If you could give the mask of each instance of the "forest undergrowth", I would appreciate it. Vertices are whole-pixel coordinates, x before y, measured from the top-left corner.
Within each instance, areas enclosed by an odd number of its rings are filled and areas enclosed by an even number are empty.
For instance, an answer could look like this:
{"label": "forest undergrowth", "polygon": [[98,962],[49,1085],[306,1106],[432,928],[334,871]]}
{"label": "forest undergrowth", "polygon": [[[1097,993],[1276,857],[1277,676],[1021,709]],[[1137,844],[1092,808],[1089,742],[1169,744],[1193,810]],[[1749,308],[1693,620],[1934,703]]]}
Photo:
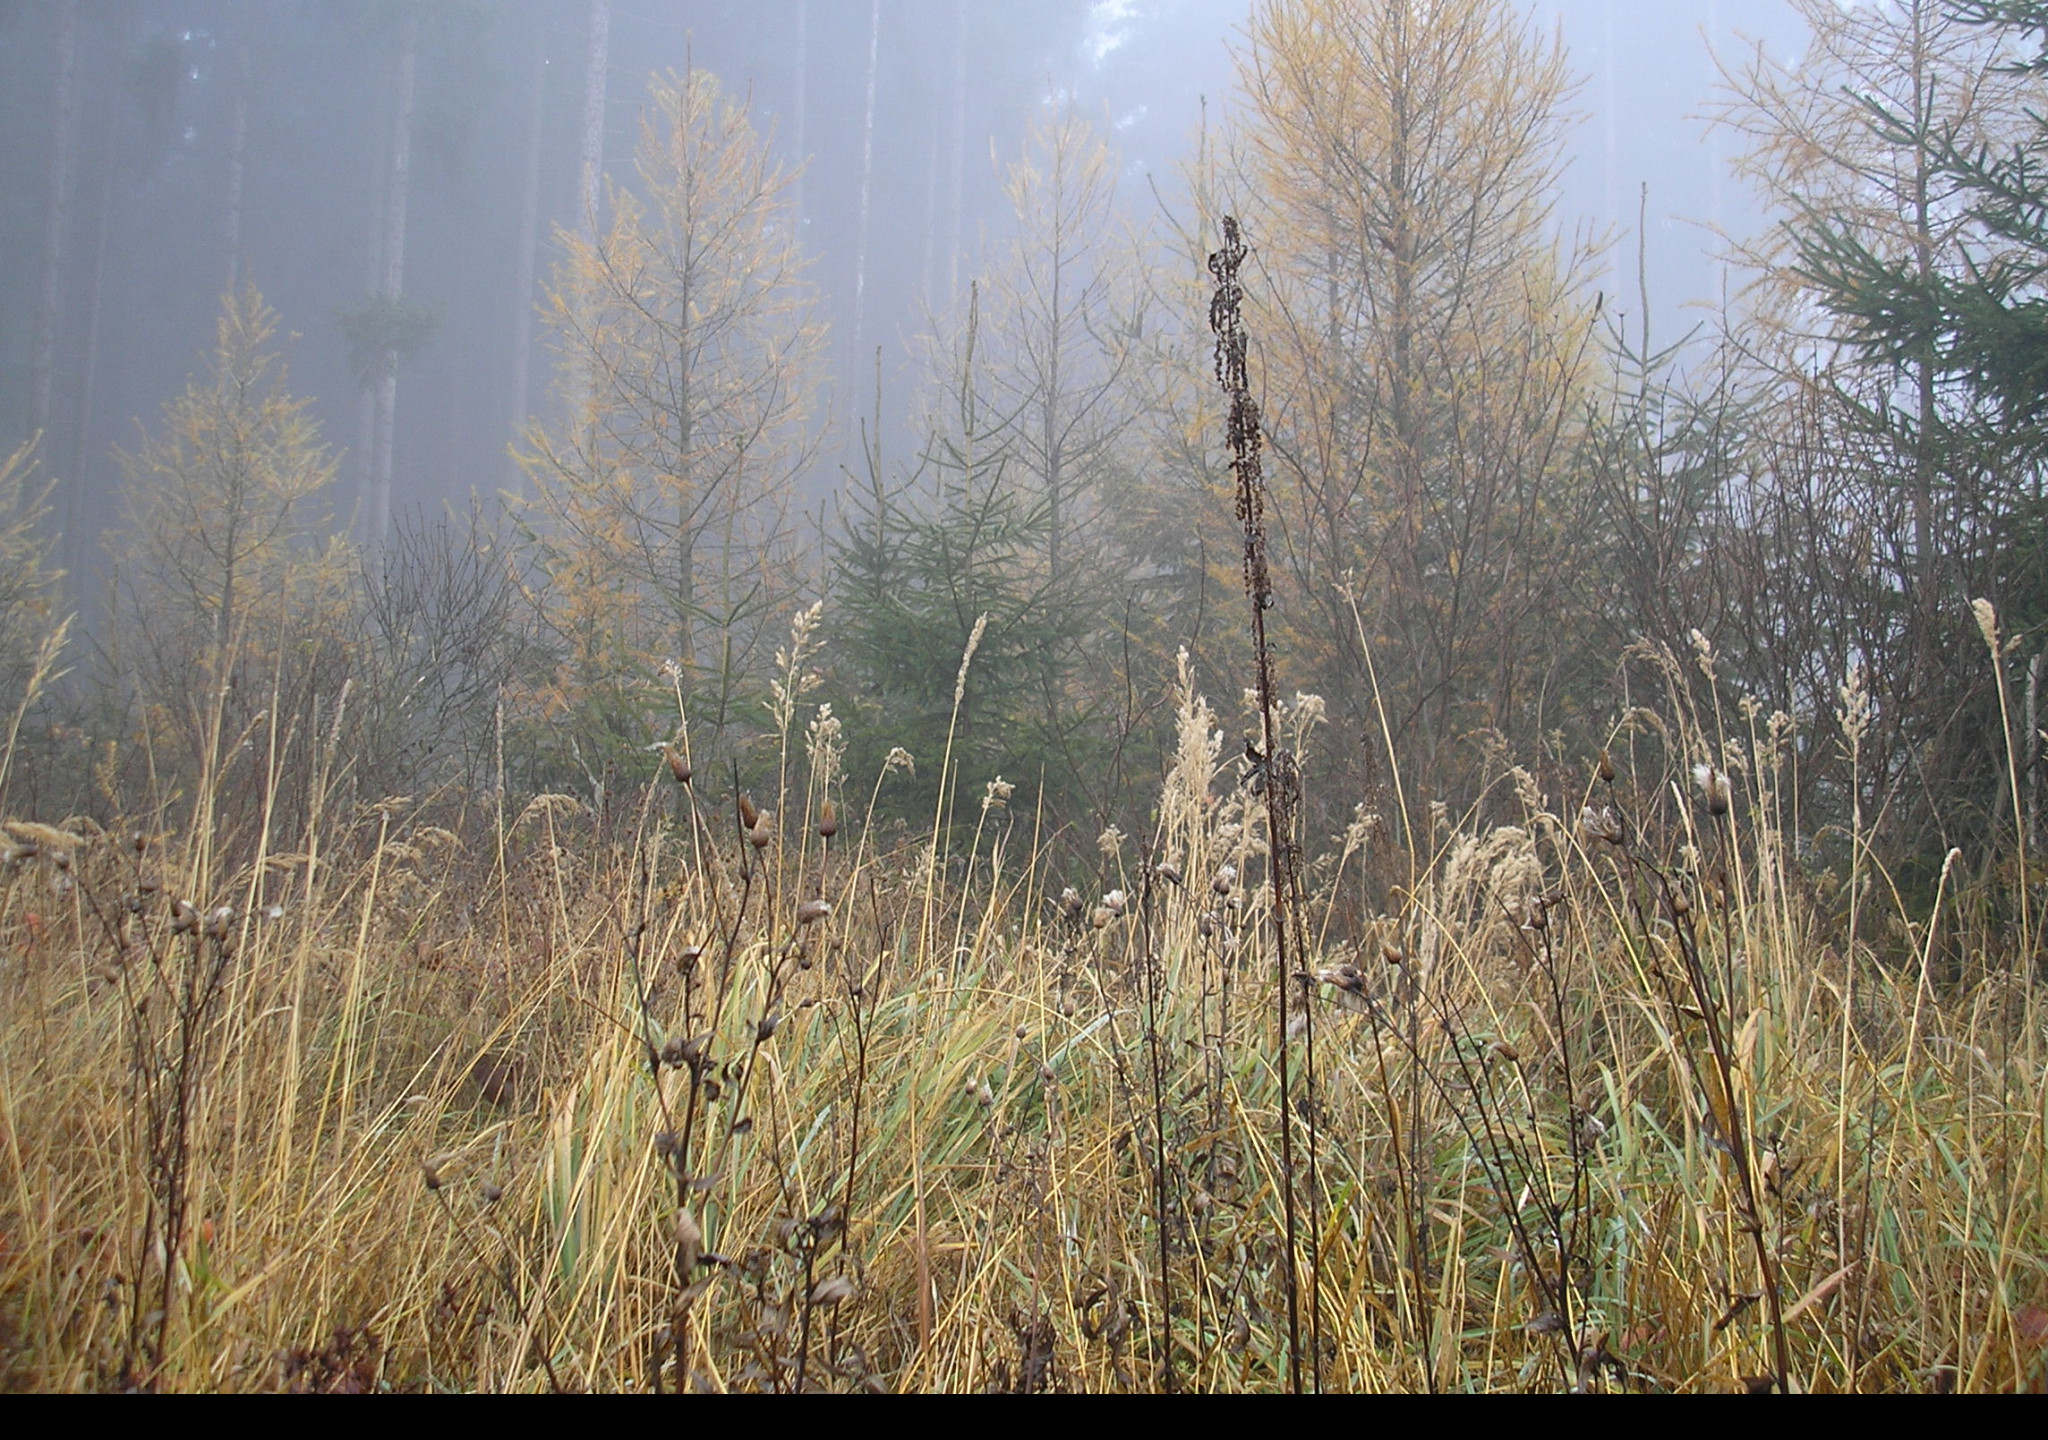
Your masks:
{"label": "forest undergrowth", "polygon": [[[1282,897],[1304,948],[1289,974],[1275,968],[1268,795],[1314,780],[1317,701],[1276,706],[1279,745],[1240,759],[1182,664],[1177,747],[1149,835],[1105,835],[1087,888],[1063,883],[1075,861],[994,785],[916,834],[866,822],[892,771],[846,779],[834,721],[779,691],[780,785],[757,800],[666,750],[620,819],[554,794],[447,829],[404,796],[339,814],[327,736],[227,766],[111,825],[12,823],[0,911],[0,1357],[8,1389],[1162,1391],[1769,1390],[2038,1390],[2048,1341],[2041,998],[2027,969],[2034,917],[1986,914],[1953,855],[1931,914],[1911,915],[1872,861],[1829,892],[1801,868],[1784,802],[1789,722],[1688,700],[1706,653],[1643,652],[1668,702],[1629,713],[1568,795],[1505,763],[1481,808],[1365,814]],[[303,830],[275,829],[276,796],[297,785],[312,796]]]}

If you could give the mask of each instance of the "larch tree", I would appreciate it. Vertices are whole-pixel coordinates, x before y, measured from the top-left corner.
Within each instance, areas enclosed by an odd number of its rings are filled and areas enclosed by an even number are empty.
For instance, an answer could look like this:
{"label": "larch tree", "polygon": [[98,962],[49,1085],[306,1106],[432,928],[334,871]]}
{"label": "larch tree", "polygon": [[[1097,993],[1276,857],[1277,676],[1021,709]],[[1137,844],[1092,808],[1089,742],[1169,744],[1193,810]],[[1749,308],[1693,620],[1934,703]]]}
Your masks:
{"label": "larch tree", "polygon": [[[2015,55],[1995,34],[1960,19],[1949,0],[1904,0],[1897,5],[1843,7],[1830,0],[1791,0],[1812,38],[1795,61],[1776,59],[1759,46],[1726,68],[1729,97],[1718,116],[1743,138],[1736,168],[1781,219],[1736,252],[1755,276],[1747,306],[1765,358],[1786,367],[1809,363],[1818,349],[1825,365],[1858,363],[1839,316],[1827,310],[1825,285],[1804,262],[1802,242],[1818,223],[1852,235],[1875,254],[1902,261],[1922,280],[1968,271],[1973,224],[1956,177],[1942,166],[1947,147],[2001,146],[2018,133],[2028,96],[2039,87],[2010,65]],[[1896,557],[1901,578],[1924,607],[1933,603],[1941,547],[1940,483],[1934,446],[1914,444],[1903,477],[1912,523],[1900,538],[1911,548]],[[1934,440],[1941,427],[1941,378],[1931,353],[1901,356],[1896,393],[1858,397],[1864,403],[1895,411],[1910,431]]]}
{"label": "larch tree", "polygon": [[1566,467],[1570,426],[1584,396],[1593,306],[1583,283],[1591,251],[1557,237],[1552,216],[1572,84],[1561,42],[1493,0],[1268,0],[1250,21],[1238,76],[1245,112],[1234,146],[1251,238],[1261,255],[1250,320],[1265,381],[1276,554],[1292,581],[1278,621],[1303,675],[1332,692],[1334,715],[1354,734],[1375,735],[1374,668],[1405,760],[1437,784],[1452,745],[1477,732],[1528,738],[1563,721],[1548,705],[1567,655],[1553,624],[1573,575],[1576,497]]}
{"label": "larch tree", "polygon": [[[1866,782],[1885,798],[1886,819],[1936,862],[2002,785],[1995,699],[1987,683],[1967,601],[1979,595],[2039,594],[2037,548],[2012,543],[2041,473],[2013,418],[1944,355],[1938,332],[1906,322],[1875,348],[1865,320],[1910,295],[1934,295],[2031,262],[2011,235],[1989,226],[1968,172],[1973,161],[2008,155],[2037,127],[2041,80],[2017,31],[1976,23],[1950,0],[1844,7],[1822,0],[1793,0],[1812,37],[1796,60],[1778,60],[1759,47],[1725,68],[1729,97],[1718,116],[1743,139],[1736,167],[1779,221],[1735,253],[1751,271],[1744,321],[1745,355],[1762,373],[1782,429],[1805,432],[1774,484],[1825,493],[1829,506],[1819,524],[1850,539],[1837,588],[1853,585],[1864,598],[1844,625],[1878,706],[1862,751]],[[1805,702],[1825,714],[1829,687],[1817,684]]]}
{"label": "larch tree", "polygon": [[278,319],[251,285],[224,298],[208,370],[163,407],[160,425],[119,458],[124,477],[125,520],[113,544],[120,568],[122,621],[116,635],[143,682],[143,698],[167,703],[181,723],[196,680],[223,682],[238,672],[262,673],[289,650],[294,638],[335,617],[342,602],[348,562],[340,541],[329,535],[328,491],[336,469],[302,400],[290,394],[286,363],[273,347]]}
{"label": "larch tree", "polygon": [[562,413],[556,423],[533,429],[524,461],[544,515],[554,617],[568,641],[566,687],[611,687],[614,727],[640,725],[627,694],[666,660],[676,665],[695,718],[719,728],[802,577],[790,551],[788,512],[794,479],[811,456],[822,337],[786,197],[791,177],[770,160],[766,139],[710,73],[696,70],[654,79],[635,154],[636,185],[611,188],[608,223],[587,235],[569,230],[544,316],[560,358]]}

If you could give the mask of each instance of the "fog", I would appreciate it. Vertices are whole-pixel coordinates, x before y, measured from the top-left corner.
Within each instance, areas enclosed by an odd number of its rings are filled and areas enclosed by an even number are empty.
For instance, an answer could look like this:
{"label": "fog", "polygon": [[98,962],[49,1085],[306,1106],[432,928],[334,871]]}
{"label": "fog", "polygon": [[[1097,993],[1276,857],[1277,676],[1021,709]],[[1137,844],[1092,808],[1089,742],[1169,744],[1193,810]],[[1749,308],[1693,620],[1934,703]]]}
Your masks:
{"label": "fog", "polygon": [[[1401,768],[1439,797],[1487,795],[1504,757],[1592,750],[1632,704],[1631,663],[1704,644],[1748,696],[1797,725],[1818,834],[1858,787],[1932,852],[1996,812],[1983,727],[2014,723],[1955,642],[1980,598],[2032,625],[2033,370],[1997,317],[2028,312],[2031,241],[1983,204],[1971,157],[2027,144],[2040,82],[2025,27],[1940,3],[1292,0],[413,3],[17,2],[0,9],[0,454],[13,454],[4,648],[17,681],[69,616],[22,734],[58,747],[16,776],[81,800],[95,784],[51,737],[153,736],[221,675],[258,726],[257,673],[311,725],[349,693],[375,708],[353,783],[408,794],[505,781],[607,797],[670,740],[757,766],[763,719],[830,705],[856,772],[902,749],[964,749],[949,786],[1018,782],[1075,831],[1143,817],[1177,686],[1240,694],[1246,636],[1229,603],[1241,550],[1212,349],[1209,269],[1225,213],[1244,219],[1251,383],[1265,413],[1280,671],[1347,738],[1312,823],[1326,837],[1387,804]],[[1847,773],[1840,690],[1850,673],[1885,676],[1883,750]],[[1951,306],[1938,336],[1897,329]]]}
{"label": "fog", "polygon": [[[593,17],[607,20],[602,106],[605,171],[626,178],[650,73],[697,65],[743,95],[782,163],[798,170],[802,233],[832,332],[832,460],[807,479],[814,494],[830,486],[851,422],[873,407],[873,351],[881,349],[886,409],[906,404],[912,343],[928,313],[950,309],[1007,220],[1000,179],[1033,112],[1068,105],[1103,128],[1120,153],[1120,204],[1136,219],[1171,199],[1203,127],[1225,124],[1246,6],[1226,0],[1109,0],[1105,3],[630,3],[534,2],[427,6],[419,33],[412,166],[403,226],[402,294],[435,316],[431,338],[401,369],[392,462],[394,505],[426,508],[519,483],[507,453],[527,415],[546,407],[551,360],[531,316],[557,256],[556,227],[575,228]],[[182,385],[209,345],[221,294],[236,274],[256,284],[289,331],[293,390],[310,398],[329,444],[356,453],[364,442],[341,317],[373,288],[385,231],[391,134],[405,7],[395,3],[12,3],[0,8],[0,267],[0,436],[44,431],[43,469],[55,479],[76,603],[86,604],[102,568],[92,540],[111,523],[119,473],[110,455]],[[1636,310],[1636,226],[1642,202],[1650,300],[1666,336],[1703,322],[1723,288],[1714,231],[1754,225],[1756,209],[1724,174],[1726,155],[1701,118],[1715,91],[1714,53],[1755,42],[1795,51],[1801,28],[1778,0],[1655,4],[1562,0],[1532,10],[1561,34],[1581,83],[1558,219],[1610,241],[1611,289]],[[38,383],[39,328],[50,315],[45,379]]]}
{"label": "fog", "polygon": [[396,1391],[2039,1391],[2043,1373],[2048,1002],[2048,0],[0,0],[0,1389]]}

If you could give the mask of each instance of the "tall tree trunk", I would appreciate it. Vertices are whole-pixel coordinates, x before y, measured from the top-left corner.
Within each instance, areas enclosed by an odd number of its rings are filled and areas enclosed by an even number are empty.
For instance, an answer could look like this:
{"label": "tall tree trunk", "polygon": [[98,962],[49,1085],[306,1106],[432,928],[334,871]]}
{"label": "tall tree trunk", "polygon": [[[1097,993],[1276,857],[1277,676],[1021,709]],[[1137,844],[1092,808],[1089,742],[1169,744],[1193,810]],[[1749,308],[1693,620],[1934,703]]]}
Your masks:
{"label": "tall tree trunk", "polygon": [[927,136],[927,181],[923,207],[923,252],[920,271],[920,294],[924,307],[928,310],[933,308],[934,301],[939,161],[942,131],[935,122]]}
{"label": "tall tree trunk", "polygon": [[591,0],[585,84],[585,102],[579,155],[578,232],[586,242],[595,241],[603,166],[607,94],[610,0]]}
{"label": "tall tree trunk", "polygon": [[31,379],[31,419],[34,432],[44,432],[49,425],[65,239],[76,147],[76,100],[75,93],[77,0],[65,0],[58,14],[53,105],[53,131],[48,170],[47,204],[35,326]]}
{"label": "tall tree trunk", "polygon": [[957,304],[963,235],[966,73],[967,67],[967,0],[955,0],[955,50],[953,68],[951,183],[949,229],[948,305]]}
{"label": "tall tree trunk", "polygon": [[[411,7],[406,16],[401,49],[382,256],[381,297],[395,305],[403,296],[403,275],[410,168],[410,146],[415,104],[419,11]],[[376,449],[373,482],[366,508],[366,535],[371,550],[380,549],[388,533],[391,510],[398,353],[395,349],[384,354],[382,372],[376,390]]]}
{"label": "tall tree trunk", "polygon": [[106,137],[101,147],[103,169],[96,225],[85,342],[80,375],[79,399],[68,475],[63,545],[74,609],[86,616],[89,599],[85,571],[93,552],[87,536],[93,531],[87,457],[95,408],[97,361],[103,310],[105,266],[112,210],[111,197],[115,173],[111,119],[100,126]]}
{"label": "tall tree trunk", "polygon": [[804,236],[805,204],[805,182],[809,158],[807,135],[808,97],[808,0],[797,0],[796,20],[794,98],[793,106],[794,120],[793,148],[797,166],[792,192],[793,211],[799,239]]}
{"label": "tall tree trunk", "polygon": [[[610,0],[590,0],[583,115],[580,135],[576,230],[585,244],[595,244],[599,235],[598,218],[603,170],[608,71]],[[595,377],[587,361],[574,366],[568,391],[570,419],[587,446],[594,446],[594,437],[586,426]],[[579,280],[578,304],[581,309],[588,300],[585,281]]]}
{"label": "tall tree trunk", "polygon": [[[523,445],[530,416],[530,374],[539,219],[540,166],[546,106],[547,59],[544,29],[536,23],[533,28],[530,96],[525,171],[522,190],[519,246],[515,268],[510,421],[509,434],[513,446]],[[509,481],[516,491],[524,473],[516,459],[511,459]]]}
{"label": "tall tree trunk", "polygon": [[865,301],[873,175],[874,129],[876,111],[880,0],[871,0],[866,93],[863,126],[863,154],[858,214],[854,310],[853,354],[857,357],[864,353]]}
{"label": "tall tree trunk", "polygon": [[242,250],[242,231],[250,65],[249,47],[245,41],[237,46],[237,70],[233,106],[228,184],[226,203],[227,291],[232,294],[243,283]]}

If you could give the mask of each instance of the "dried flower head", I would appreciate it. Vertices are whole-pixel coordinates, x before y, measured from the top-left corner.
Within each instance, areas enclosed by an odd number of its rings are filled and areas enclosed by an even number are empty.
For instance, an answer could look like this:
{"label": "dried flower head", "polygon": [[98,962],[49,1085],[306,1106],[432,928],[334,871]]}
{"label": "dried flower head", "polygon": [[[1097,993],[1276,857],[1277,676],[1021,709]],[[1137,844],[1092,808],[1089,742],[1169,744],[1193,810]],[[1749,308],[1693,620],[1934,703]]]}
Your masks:
{"label": "dried flower head", "polygon": [[963,653],[956,680],[953,702],[956,709],[963,703],[968,675],[972,660],[983,638],[990,617],[988,612],[984,612],[976,619]]}
{"label": "dried flower head", "polygon": [[2001,651],[2001,643],[1998,616],[1994,605],[1987,598],[1979,597],[1971,600],[1971,608],[1982,638],[1995,656]]}
{"label": "dried flower head", "polygon": [[828,917],[833,910],[830,902],[819,897],[802,903],[798,908],[796,914],[796,922],[800,927],[812,925]]}
{"label": "dried flower head", "polygon": [[1582,840],[1588,843],[1603,842],[1615,845],[1621,845],[1626,837],[1619,813],[1610,805],[1582,807],[1578,821],[1578,829]]}
{"label": "dried flower head", "polygon": [[1693,777],[1705,807],[1710,815],[1719,817],[1728,814],[1732,798],[1732,788],[1728,775],[1710,762],[1700,762],[1693,767]]}

